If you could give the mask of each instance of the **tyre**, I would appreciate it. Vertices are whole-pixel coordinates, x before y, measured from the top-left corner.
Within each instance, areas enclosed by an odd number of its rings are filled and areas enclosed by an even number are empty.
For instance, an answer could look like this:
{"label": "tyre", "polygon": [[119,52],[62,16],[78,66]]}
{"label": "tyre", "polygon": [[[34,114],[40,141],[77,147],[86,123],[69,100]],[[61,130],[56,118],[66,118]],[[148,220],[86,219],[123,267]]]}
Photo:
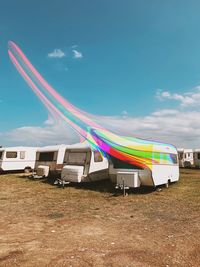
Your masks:
{"label": "tyre", "polygon": [[24,173],[29,173],[33,170],[29,167],[26,167],[24,170]]}

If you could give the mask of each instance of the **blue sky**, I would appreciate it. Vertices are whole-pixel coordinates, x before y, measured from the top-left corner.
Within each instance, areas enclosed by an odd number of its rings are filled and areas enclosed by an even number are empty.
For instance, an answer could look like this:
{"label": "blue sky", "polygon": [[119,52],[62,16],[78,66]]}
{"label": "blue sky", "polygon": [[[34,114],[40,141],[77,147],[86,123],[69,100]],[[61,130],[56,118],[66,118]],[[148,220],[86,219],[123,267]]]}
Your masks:
{"label": "blue sky", "polygon": [[[0,0],[0,119],[1,125],[0,136],[3,144],[22,144],[24,140],[13,138],[14,134],[19,135],[20,129],[30,129],[36,134],[36,129],[49,133],[56,130],[46,123],[48,115],[46,110],[14,68],[7,55],[7,41],[12,40],[18,44],[34,65],[53,87],[72,103],[90,113],[102,116],[115,126],[127,123],[127,127],[134,123],[140,124],[140,128],[129,128],[139,136],[146,130],[146,136],[160,138],[178,145],[198,145],[200,129],[194,129],[196,134],[191,141],[187,134],[191,125],[188,124],[180,143],[178,138],[172,137],[179,134],[170,123],[170,119],[177,118],[177,123],[184,124],[182,122],[199,114],[199,103],[193,99],[198,99],[199,95],[200,73],[200,13],[200,1],[171,0],[167,1],[151,0],[103,0],[99,1],[85,0],[30,1],[20,0],[16,1],[6,0]],[[156,123],[159,111],[159,120],[163,122],[162,130],[165,125],[165,136]],[[60,50],[62,57],[50,57],[56,48]],[[60,141],[61,137],[47,140],[51,143]],[[43,139],[38,138],[38,143],[43,144]],[[197,124],[198,120],[192,122]],[[34,142],[29,140],[28,144]]]}

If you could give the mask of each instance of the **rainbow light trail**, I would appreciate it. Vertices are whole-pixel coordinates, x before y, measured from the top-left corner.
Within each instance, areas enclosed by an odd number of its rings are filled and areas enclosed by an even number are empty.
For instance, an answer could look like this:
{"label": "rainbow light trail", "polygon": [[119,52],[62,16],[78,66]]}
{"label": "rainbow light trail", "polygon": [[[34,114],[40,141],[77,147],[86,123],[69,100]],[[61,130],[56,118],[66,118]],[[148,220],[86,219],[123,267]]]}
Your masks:
{"label": "rainbow light trail", "polygon": [[127,162],[138,167],[152,169],[152,164],[173,164],[173,159],[171,154],[162,152],[167,150],[175,149],[172,145],[130,137],[122,137],[111,132],[101,126],[92,120],[88,114],[74,106],[66,100],[53,88],[48,84],[27,58],[19,47],[15,43],[10,41],[8,45],[9,46],[8,53],[11,60],[18,71],[49,111],[55,118],[61,118],[73,128],[81,137],[83,139],[88,141],[93,149],[98,149],[103,153]]}

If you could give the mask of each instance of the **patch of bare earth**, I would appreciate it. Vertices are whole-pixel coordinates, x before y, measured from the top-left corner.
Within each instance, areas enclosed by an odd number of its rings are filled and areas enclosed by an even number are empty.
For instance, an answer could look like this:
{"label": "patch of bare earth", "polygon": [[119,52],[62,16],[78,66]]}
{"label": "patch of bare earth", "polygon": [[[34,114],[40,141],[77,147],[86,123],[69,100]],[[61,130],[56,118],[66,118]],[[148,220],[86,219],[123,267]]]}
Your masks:
{"label": "patch of bare earth", "polygon": [[125,199],[120,195],[116,195],[115,191],[109,181],[85,185],[73,185],[64,189],[52,185],[43,181],[34,181],[26,178],[22,175],[0,175],[0,266],[36,266],[40,267],[45,266],[52,267],[56,266],[79,267],[101,266],[112,267],[145,267],[149,266],[156,267],[169,267],[173,266],[188,267],[200,267],[200,170],[182,170],[180,182],[171,185],[168,189],[164,188],[159,192],[153,190],[143,189],[132,191]]}

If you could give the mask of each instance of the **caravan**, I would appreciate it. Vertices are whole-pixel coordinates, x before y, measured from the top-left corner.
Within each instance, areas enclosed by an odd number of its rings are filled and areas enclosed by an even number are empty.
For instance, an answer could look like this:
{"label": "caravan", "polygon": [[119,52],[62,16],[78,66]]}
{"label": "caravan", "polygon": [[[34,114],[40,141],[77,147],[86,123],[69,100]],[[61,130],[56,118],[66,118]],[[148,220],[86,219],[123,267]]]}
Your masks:
{"label": "caravan", "polygon": [[[159,153],[161,158],[156,162],[152,157],[152,168],[144,168],[132,165],[127,162],[118,159],[114,157],[110,157],[109,172],[110,177],[112,182],[118,187],[134,188],[142,186],[150,186],[155,187],[163,184],[167,185],[171,182],[175,182],[179,180],[179,175],[178,154],[176,148],[172,146],[163,146],[162,148],[155,145],[153,145],[153,151],[154,151],[152,155]],[[163,160],[165,157],[167,160]],[[147,154],[148,152],[143,151]]]}
{"label": "caravan", "polygon": [[183,158],[184,163],[182,164],[184,164],[183,167],[189,168],[193,166],[194,166],[193,150],[191,149],[184,149],[184,153]]}
{"label": "caravan", "polygon": [[22,170],[27,173],[33,170],[35,165],[36,156],[36,152],[37,148],[33,147],[9,147],[5,148],[0,148],[0,170],[1,172],[8,171],[18,171]]}
{"label": "caravan", "polygon": [[86,182],[97,181],[105,179],[108,179],[109,175],[108,174],[108,162],[107,158],[102,155],[98,150],[94,151],[91,148],[88,143],[79,143],[70,146],[66,149],[64,159],[64,166],[61,173],[61,178],[60,183],[64,185],[65,183],[76,182],[80,183],[81,182]]}
{"label": "caravan", "polygon": [[36,162],[35,167],[36,175],[34,175],[34,178],[42,178],[55,175],[56,177],[60,175],[63,165],[64,157],[66,148],[70,146],[62,144],[60,145],[48,146],[42,147],[37,150],[36,157]]}
{"label": "caravan", "polygon": [[179,148],[178,151],[179,162],[179,166],[182,167],[189,168],[194,166],[194,153],[192,149],[187,149]]}

